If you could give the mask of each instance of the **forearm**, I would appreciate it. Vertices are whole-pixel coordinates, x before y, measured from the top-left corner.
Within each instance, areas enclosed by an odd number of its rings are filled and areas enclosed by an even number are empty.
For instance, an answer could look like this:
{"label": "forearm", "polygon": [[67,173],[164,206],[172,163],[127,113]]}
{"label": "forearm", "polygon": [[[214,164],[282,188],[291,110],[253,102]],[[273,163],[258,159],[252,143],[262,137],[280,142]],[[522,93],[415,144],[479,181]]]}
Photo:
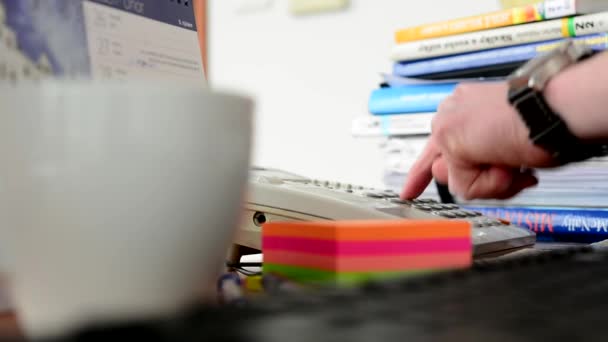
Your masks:
{"label": "forearm", "polygon": [[564,120],[574,134],[580,138],[587,140],[593,140],[608,141],[608,53],[603,53],[588,60],[569,68],[551,80],[546,89],[545,96],[549,104]]}

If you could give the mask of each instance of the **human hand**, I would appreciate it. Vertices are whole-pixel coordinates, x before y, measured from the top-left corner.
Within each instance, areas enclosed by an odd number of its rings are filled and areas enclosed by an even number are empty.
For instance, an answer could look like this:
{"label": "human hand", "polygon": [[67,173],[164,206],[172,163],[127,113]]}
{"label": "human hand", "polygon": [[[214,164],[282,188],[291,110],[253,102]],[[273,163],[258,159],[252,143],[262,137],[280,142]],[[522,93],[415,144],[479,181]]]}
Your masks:
{"label": "human hand", "polygon": [[425,149],[409,173],[402,194],[403,198],[411,199],[419,196],[434,178],[439,182],[448,185],[450,192],[466,200],[481,198],[492,198],[503,199],[512,197],[524,189],[535,185],[538,181],[530,168],[554,166],[554,161],[548,153],[530,142],[527,128],[515,110],[508,102],[507,97],[508,85],[502,83],[472,83],[459,85],[452,94],[441,103],[432,123],[432,133]]}

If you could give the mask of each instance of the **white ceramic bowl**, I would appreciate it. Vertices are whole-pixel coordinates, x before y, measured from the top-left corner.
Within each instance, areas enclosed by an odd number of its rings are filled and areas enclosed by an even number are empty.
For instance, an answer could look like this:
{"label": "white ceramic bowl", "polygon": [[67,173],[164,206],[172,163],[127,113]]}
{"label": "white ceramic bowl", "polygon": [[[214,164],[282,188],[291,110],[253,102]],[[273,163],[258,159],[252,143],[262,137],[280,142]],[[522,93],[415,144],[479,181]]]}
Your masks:
{"label": "white ceramic bowl", "polygon": [[54,336],[97,320],[118,320],[171,314],[189,302],[204,283],[213,282],[236,230],[246,185],[251,152],[253,104],[249,99],[235,95],[214,93],[198,87],[143,84],[56,82],[0,88],[0,212],[2,219],[0,245],[9,265],[13,301],[27,335],[34,337]]}

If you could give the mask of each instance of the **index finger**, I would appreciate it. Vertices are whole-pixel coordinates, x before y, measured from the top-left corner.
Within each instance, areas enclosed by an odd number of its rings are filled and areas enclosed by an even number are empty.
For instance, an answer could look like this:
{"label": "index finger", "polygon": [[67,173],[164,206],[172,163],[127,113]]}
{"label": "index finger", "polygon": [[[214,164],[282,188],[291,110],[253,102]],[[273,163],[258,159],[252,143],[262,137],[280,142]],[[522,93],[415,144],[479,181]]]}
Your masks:
{"label": "index finger", "polygon": [[427,187],[433,179],[432,168],[433,164],[437,158],[439,158],[441,154],[439,149],[432,139],[430,139],[425,147],[425,148],[420,156],[409,171],[407,176],[405,185],[401,195],[402,198],[407,199],[417,198]]}

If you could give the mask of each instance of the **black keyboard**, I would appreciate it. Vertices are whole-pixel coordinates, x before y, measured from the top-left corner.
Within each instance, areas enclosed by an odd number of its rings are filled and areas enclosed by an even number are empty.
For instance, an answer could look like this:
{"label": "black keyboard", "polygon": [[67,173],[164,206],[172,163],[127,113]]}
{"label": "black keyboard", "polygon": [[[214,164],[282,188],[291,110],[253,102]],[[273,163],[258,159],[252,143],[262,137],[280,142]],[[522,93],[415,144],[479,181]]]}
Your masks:
{"label": "black keyboard", "polygon": [[608,312],[608,252],[589,247],[559,250],[495,261],[480,261],[468,270],[446,272],[420,278],[369,283],[353,289],[332,289],[303,293],[272,293],[242,306],[209,307],[201,306],[168,321],[130,323],[119,326],[106,326],[90,327],[62,341],[111,341],[122,335],[133,341],[262,341],[266,342],[403,341],[415,340],[432,341],[551,341],[607,340],[607,331],[603,329]]}

